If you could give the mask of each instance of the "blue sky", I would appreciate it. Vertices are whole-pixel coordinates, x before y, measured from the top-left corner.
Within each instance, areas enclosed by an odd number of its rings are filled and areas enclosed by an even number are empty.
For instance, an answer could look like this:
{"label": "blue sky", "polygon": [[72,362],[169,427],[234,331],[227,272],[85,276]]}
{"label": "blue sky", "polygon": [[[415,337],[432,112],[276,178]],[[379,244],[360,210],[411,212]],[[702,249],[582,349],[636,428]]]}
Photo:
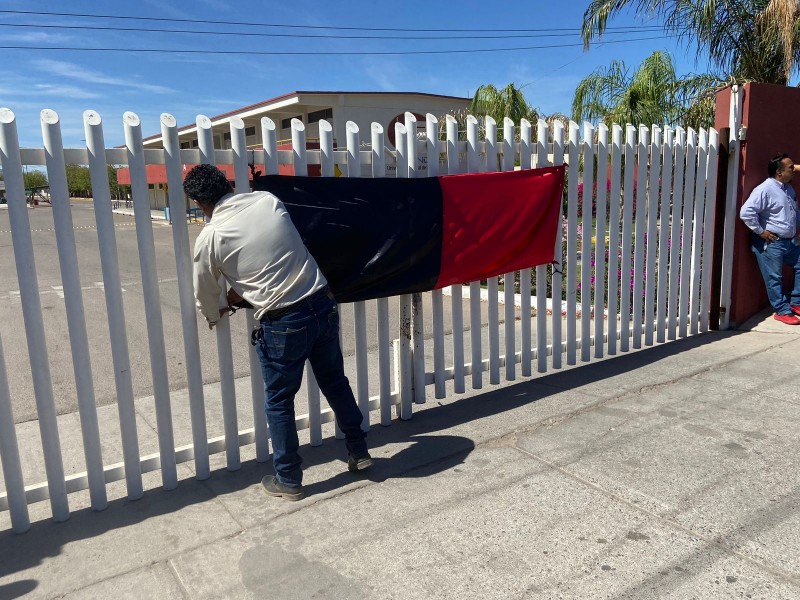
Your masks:
{"label": "blue sky", "polygon": [[[101,1],[0,0],[0,11],[26,11],[165,18],[173,21],[137,21],[0,13],[0,46],[106,48],[144,48],[241,51],[247,54],[230,55],[22,49],[0,49],[0,105],[15,111],[22,147],[41,147],[39,112],[48,107],[60,114],[65,147],[83,146],[82,111],[92,109],[103,115],[107,146],[123,144],[122,113],[132,110],[142,118],[144,136],[159,132],[159,114],[172,112],[181,125],[193,122],[199,113],[211,116],[297,90],[384,91],[412,91],[470,97],[478,86],[491,82],[499,87],[511,82],[523,87],[527,100],[546,113],[569,112],[575,86],[585,75],[617,58],[634,67],[655,50],[671,51],[680,74],[703,71],[705,65],[694,65],[694,51],[668,38],[596,44],[585,53],[577,35],[479,40],[478,33],[455,33],[456,29],[484,30],[533,29],[551,33],[579,27],[587,2],[553,2],[465,1],[458,3],[410,1],[399,3],[354,1],[333,3],[310,0],[298,3],[269,3],[246,0],[175,0]],[[331,35],[339,37],[305,38],[111,31],[68,29],[64,25],[75,26],[180,29],[233,32]],[[423,55],[338,55],[334,52],[378,52],[522,47],[568,43],[576,46],[496,52]],[[390,28],[410,30],[404,32],[254,27],[223,25],[219,21],[322,27]],[[607,41],[660,37],[660,31],[607,35]],[[463,36],[455,40],[390,40],[387,36]],[[622,15],[611,26],[657,25],[636,20],[634,15]],[[272,56],[247,53],[273,51],[310,53],[296,56]],[[201,19],[212,23],[181,23],[174,19]],[[379,39],[344,39],[344,35],[375,36]],[[451,30],[435,33],[418,30]]]}

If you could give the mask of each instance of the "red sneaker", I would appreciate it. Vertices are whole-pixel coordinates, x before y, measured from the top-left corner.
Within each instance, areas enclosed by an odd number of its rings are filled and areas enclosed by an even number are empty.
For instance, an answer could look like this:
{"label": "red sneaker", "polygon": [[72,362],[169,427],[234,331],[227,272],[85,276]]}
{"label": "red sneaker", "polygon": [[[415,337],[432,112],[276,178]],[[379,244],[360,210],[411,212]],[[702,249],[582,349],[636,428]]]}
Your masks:
{"label": "red sneaker", "polygon": [[800,305],[792,305],[791,307],[790,305],[790,310],[796,315],[800,316]]}
{"label": "red sneaker", "polygon": [[800,317],[793,314],[791,315],[785,315],[775,314],[774,319],[785,324],[790,325],[800,325]]}

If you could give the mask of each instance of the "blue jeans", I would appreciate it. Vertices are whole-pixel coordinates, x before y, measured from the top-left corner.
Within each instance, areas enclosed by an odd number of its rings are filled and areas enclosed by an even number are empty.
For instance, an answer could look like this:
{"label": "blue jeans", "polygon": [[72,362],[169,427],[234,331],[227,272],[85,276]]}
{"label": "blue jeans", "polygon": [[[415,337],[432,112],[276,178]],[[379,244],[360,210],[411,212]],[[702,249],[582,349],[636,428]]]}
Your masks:
{"label": "blue jeans", "polygon": [[[752,235],[751,248],[755,255],[764,280],[769,301],[777,314],[782,315],[792,315],[791,305],[800,305],[800,246],[795,245],[792,239],[779,239],[773,242],[767,243],[760,236]],[[782,271],[783,263],[788,265],[794,270],[794,283],[791,295],[788,299],[783,292]]]}
{"label": "blue jeans", "polygon": [[345,437],[346,448],[350,454],[359,457],[367,454],[366,435],[361,428],[363,417],[358,407],[348,380],[344,373],[343,358],[339,341],[339,317],[337,303],[325,293],[313,295],[291,306],[289,311],[272,319],[267,316],[261,319],[260,328],[255,331],[256,351],[260,361],[265,383],[265,408],[273,449],[273,462],[278,482],[288,486],[299,486],[302,482],[301,458],[298,452],[299,444],[295,420],[294,396],[301,386],[305,361],[309,360],[320,389],[325,396]]}

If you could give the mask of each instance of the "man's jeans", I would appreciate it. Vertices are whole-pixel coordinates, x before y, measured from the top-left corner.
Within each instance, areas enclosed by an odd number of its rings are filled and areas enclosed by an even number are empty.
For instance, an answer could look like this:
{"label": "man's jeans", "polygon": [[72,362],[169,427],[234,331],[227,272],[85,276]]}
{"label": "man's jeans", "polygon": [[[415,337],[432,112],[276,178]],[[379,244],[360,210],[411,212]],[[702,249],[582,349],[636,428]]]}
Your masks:
{"label": "man's jeans", "polygon": [[[800,246],[796,245],[792,239],[781,239],[767,243],[760,236],[752,235],[751,248],[755,255],[765,283],[769,300],[776,313],[780,315],[792,315],[790,305],[800,305]],[[791,295],[788,299],[783,292],[782,271],[782,264],[788,264],[794,271],[794,283]]]}
{"label": "man's jeans", "polygon": [[294,397],[301,384],[305,360],[309,360],[319,386],[335,415],[338,424],[345,436],[346,448],[351,455],[362,456],[367,453],[366,434],[361,430],[362,416],[343,368],[343,359],[339,339],[339,317],[337,303],[325,294],[318,294],[292,305],[290,311],[273,319],[266,316],[261,320],[260,329],[255,331],[256,347],[265,382],[265,408],[272,441],[274,469],[279,483],[290,486],[299,486],[302,481],[301,458],[298,453],[299,444],[295,421]]}

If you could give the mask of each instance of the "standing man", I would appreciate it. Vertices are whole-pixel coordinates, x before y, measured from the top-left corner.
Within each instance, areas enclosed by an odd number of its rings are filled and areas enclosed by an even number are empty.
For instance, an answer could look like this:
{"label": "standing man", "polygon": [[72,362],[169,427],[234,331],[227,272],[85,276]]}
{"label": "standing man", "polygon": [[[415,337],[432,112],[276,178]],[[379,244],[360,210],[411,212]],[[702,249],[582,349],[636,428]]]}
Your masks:
{"label": "standing man", "polygon": [[[769,300],[775,311],[774,319],[789,325],[800,325],[800,247],[797,236],[798,212],[795,192],[791,184],[795,167],[791,158],[786,154],[778,154],[768,162],[768,178],[754,189],[740,210],[740,218],[752,231],[751,248],[755,255],[765,283]],[[791,296],[787,298],[783,292],[782,269],[783,263],[789,265],[794,270],[794,281]]]}
{"label": "standing man", "polygon": [[309,360],[321,390],[326,397],[345,436],[349,471],[359,471],[372,466],[361,424],[363,419],[343,369],[343,358],[339,342],[339,318],[337,304],[315,260],[308,251],[281,201],[268,192],[234,193],[224,173],[212,165],[198,165],[187,174],[183,186],[187,197],[193,200],[209,219],[196,241],[194,252],[194,287],[197,306],[211,329],[227,310],[218,308],[222,289],[218,280],[221,274],[229,285],[228,304],[247,301],[255,310],[255,318],[261,323],[251,336],[260,361],[265,383],[265,408],[272,441],[275,476],[265,476],[261,482],[267,494],[291,500],[303,499],[301,460],[295,421],[294,397],[301,384],[305,361]]}

